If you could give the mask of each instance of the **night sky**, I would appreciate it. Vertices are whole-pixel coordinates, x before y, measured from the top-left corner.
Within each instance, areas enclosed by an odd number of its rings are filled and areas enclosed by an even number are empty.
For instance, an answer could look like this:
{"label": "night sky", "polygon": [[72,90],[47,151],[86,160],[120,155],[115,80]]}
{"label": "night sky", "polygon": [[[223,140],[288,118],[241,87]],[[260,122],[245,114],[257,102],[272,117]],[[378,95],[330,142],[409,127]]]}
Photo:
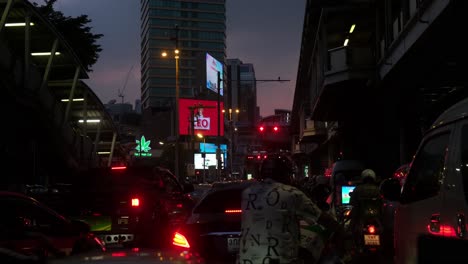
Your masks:
{"label": "night sky", "polygon": [[[258,98],[257,100],[262,116],[271,115],[275,109],[292,109],[300,46],[304,13],[305,0],[227,0],[227,58],[238,58],[245,63],[253,63],[257,79],[289,79],[291,82],[275,83],[257,83]],[[126,101],[133,104],[135,100],[140,98],[140,0],[59,0],[56,4],[56,8],[68,16],[75,16],[86,13],[92,21],[93,33],[100,33],[105,35],[99,40],[103,50],[98,61],[93,67],[89,80],[85,80],[104,103],[114,99],[121,100],[118,96],[118,90],[123,88],[128,73],[129,78],[124,92]],[[42,4],[40,0],[34,1]]]}

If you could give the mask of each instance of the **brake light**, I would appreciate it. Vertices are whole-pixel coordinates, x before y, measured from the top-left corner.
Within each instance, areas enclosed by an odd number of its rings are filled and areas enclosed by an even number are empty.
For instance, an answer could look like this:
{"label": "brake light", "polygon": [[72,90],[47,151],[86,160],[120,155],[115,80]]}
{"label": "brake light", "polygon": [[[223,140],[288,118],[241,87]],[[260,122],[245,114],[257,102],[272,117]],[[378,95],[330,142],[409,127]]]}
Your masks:
{"label": "brake light", "polygon": [[226,209],[225,212],[227,214],[233,214],[242,213],[242,210],[238,209]]}
{"label": "brake light", "polygon": [[175,232],[173,239],[173,245],[180,247],[186,248],[190,248],[190,246],[186,237],[178,232]]}
{"label": "brake light", "polygon": [[124,170],[128,167],[124,166],[118,166],[114,167],[111,167],[111,170]]}
{"label": "brake light", "polygon": [[113,257],[125,257],[127,254],[124,252],[114,252],[110,255]]}
{"label": "brake light", "polygon": [[373,234],[374,234],[376,230],[375,231],[375,226],[373,225],[369,225],[367,229],[368,233]]}
{"label": "brake light", "polygon": [[132,198],[131,201],[131,206],[134,207],[138,207],[140,206],[140,202],[138,198]]}
{"label": "brake light", "polygon": [[428,232],[431,234],[439,236],[451,237],[455,237],[457,236],[455,230],[452,226],[448,225],[440,225],[440,230],[438,231],[432,231],[430,225],[427,225]]}

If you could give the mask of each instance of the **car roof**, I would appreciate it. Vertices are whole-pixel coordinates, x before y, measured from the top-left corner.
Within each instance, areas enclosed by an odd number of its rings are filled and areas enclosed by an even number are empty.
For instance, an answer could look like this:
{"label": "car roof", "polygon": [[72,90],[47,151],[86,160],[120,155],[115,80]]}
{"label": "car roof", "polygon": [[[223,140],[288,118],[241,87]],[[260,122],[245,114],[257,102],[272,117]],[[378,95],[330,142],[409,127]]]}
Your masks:
{"label": "car roof", "polygon": [[255,180],[248,180],[246,181],[242,181],[222,182],[218,182],[213,184],[211,189],[210,192],[215,191],[225,190],[230,189],[243,189],[248,187],[254,183],[259,182]]}
{"label": "car roof", "polygon": [[434,129],[438,127],[446,125],[457,120],[467,118],[468,116],[468,98],[465,99],[455,104],[442,113],[436,120],[431,127],[431,129]]}
{"label": "car roof", "polygon": [[364,168],[364,167],[363,163],[357,160],[339,160],[341,161],[336,161],[333,166],[333,172],[336,172],[350,170],[363,170]]}

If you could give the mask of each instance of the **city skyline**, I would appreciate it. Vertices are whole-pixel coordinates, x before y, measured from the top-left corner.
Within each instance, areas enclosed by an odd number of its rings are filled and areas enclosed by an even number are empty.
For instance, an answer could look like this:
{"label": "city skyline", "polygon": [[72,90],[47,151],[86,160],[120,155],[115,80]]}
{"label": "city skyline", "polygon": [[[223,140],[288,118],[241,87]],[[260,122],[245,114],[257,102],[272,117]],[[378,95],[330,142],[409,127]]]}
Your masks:
{"label": "city skyline", "polygon": [[[274,114],[274,109],[292,109],[301,39],[305,2],[301,0],[286,4],[280,0],[260,0],[252,2],[246,0],[226,1],[227,25],[227,59],[238,58],[245,63],[252,63],[256,70],[257,79],[289,79],[289,82],[277,83],[257,83],[257,103],[260,108],[260,115],[265,116]],[[93,33],[103,33],[103,37],[99,42],[102,46],[103,50],[98,61],[93,67],[93,72],[89,73],[90,78],[84,81],[95,91],[104,104],[115,98],[119,103],[118,91],[124,89],[124,84],[127,83],[124,91],[125,101],[134,104],[135,100],[140,98],[140,1],[117,1],[104,0],[87,2],[71,0],[59,0],[55,7],[67,16],[89,15]],[[282,98],[282,100],[273,100],[273,98]],[[43,1],[34,1],[41,4]]]}

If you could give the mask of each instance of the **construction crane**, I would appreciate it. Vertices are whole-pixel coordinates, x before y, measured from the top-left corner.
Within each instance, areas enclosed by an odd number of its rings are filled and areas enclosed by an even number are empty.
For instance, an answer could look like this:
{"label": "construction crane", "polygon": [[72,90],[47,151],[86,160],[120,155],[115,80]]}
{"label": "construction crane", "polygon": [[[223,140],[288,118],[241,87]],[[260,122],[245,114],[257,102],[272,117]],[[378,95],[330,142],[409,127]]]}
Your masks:
{"label": "construction crane", "polygon": [[123,105],[124,101],[124,92],[127,85],[130,74],[134,66],[134,64],[133,64],[127,74],[126,77],[123,88],[118,90],[118,97],[122,98],[121,99],[121,102]]}

